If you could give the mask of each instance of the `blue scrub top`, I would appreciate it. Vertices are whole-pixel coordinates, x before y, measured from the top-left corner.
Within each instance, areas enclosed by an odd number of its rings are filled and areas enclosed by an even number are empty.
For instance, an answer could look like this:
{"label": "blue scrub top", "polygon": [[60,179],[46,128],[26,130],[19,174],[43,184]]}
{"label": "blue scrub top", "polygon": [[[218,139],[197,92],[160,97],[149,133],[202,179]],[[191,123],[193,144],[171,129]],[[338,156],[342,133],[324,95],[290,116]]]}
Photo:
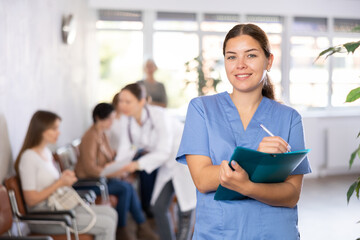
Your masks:
{"label": "blue scrub top", "polygon": [[[229,160],[236,146],[240,146],[256,150],[262,139],[269,135],[259,126],[263,123],[274,135],[279,136],[289,143],[292,151],[305,149],[303,129],[301,116],[296,110],[265,97],[262,100],[245,131],[237,110],[228,93],[224,92],[216,95],[199,97],[192,100],[189,105],[183,134],[176,161],[186,164],[186,154],[210,156],[213,165],[220,165],[223,160]],[[193,239],[200,240],[231,240],[295,240],[299,239],[297,224],[298,219],[297,208],[275,207],[265,204],[253,199],[249,199],[234,201],[214,201],[214,192],[204,193],[197,192],[196,221]],[[308,160],[306,157],[301,164],[291,174],[306,174],[311,172]]]}

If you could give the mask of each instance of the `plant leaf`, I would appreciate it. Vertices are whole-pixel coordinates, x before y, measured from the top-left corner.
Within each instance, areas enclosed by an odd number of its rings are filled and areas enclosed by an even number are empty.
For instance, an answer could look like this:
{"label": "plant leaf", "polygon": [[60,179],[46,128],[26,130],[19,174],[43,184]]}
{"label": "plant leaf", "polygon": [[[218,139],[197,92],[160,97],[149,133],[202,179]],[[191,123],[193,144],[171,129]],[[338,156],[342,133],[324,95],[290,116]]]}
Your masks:
{"label": "plant leaf", "polygon": [[359,87],[357,88],[356,88],[350,91],[346,98],[346,102],[353,102],[358,99],[360,98],[360,87]]}
{"label": "plant leaf", "polygon": [[348,52],[349,54],[350,52],[354,53],[354,52],[359,46],[360,45],[360,41],[356,42],[349,42],[342,45],[346,48],[346,49]]}
{"label": "plant leaf", "polygon": [[359,199],[359,195],[360,183],[359,181],[357,181],[356,190],[355,188],[357,198]]}
{"label": "plant leaf", "polygon": [[358,139],[360,135],[360,134],[360,130],[357,136]]}
{"label": "plant leaf", "polygon": [[319,54],[319,58],[320,57],[329,52],[335,52],[335,48],[333,47],[331,47],[323,51]]}
{"label": "plant leaf", "polygon": [[[349,161],[349,169],[352,167],[354,160],[356,157],[357,154],[360,159],[360,144],[357,149],[352,153]],[[360,177],[359,180],[360,182]]]}
{"label": "plant leaf", "polygon": [[356,187],[357,183],[357,181],[355,181],[349,188],[347,192],[347,203],[349,203],[351,197]]}
{"label": "plant leaf", "polygon": [[349,162],[349,169],[352,167],[354,160],[356,156],[358,150],[355,150],[351,155]]}
{"label": "plant leaf", "polygon": [[315,60],[314,62],[315,62],[322,56],[326,54],[327,54],[325,58],[325,59],[334,54],[338,52],[341,52],[342,48],[342,47],[340,44],[339,46],[331,47],[327,49],[322,51]]}

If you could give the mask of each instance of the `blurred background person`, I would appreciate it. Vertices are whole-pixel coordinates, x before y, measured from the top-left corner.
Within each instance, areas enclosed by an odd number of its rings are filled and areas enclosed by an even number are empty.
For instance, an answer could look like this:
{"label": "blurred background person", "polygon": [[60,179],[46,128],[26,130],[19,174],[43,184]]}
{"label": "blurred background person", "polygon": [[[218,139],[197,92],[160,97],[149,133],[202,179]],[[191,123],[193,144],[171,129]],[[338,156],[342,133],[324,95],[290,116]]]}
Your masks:
{"label": "blurred background person", "polygon": [[144,67],[145,78],[144,79],[137,82],[139,84],[143,85],[145,88],[148,95],[151,99],[150,104],[158,106],[165,107],[167,106],[167,96],[164,84],[155,80],[154,75],[157,70],[157,67],[153,59],[149,59],[145,62]]}
{"label": "blurred background person", "polygon": [[116,93],[114,96],[112,101],[112,105],[115,111],[115,116],[113,120],[113,122],[110,128],[106,133],[108,137],[110,146],[113,150],[117,149],[120,143],[119,144],[120,135],[123,134],[124,129],[125,129],[122,125],[122,120],[124,116],[121,113],[119,101],[119,93]]}
{"label": "blurred background person", "polygon": [[[100,177],[105,166],[113,163],[115,153],[111,148],[107,137],[105,131],[111,127],[115,114],[113,106],[107,103],[101,103],[96,105],[93,111],[93,124],[83,135],[79,149],[80,154],[79,159],[75,168],[76,175],[80,178]],[[117,196],[118,200],[116,208],[119,217],[118,224],[118,232],[117,236],[121,239],[135,239],[126,227],[127,213],[130,212],[138,226],[137,231],[137,237],[141,239],[151,240],[159,239],[150,228],[142,211],[139,199],[136,192],[131,184],[118,178],[119,174],[117,171],[107,176],[108,194]],[[95,191],[97,195],[100,195],[100,191],[98,187],[90,188]]]}
{"label": "blurred background person", "polygon": [[[169,212],[169,208],[175,194],[177,198],[179,209],[179,215],[177,239],[190,239],[192,232],[194,210],[196,203],[196,191],[187,167],[176,162],[175,158],[180,143],[183,127],[181,122],[167,114],[166,110],[160,107],[147,104],[146,99],[146,90],[138,84],[129,84],[122,89],[120,93],[120,103],[122,113],[127,116],[127,133],[121,135],[120,145],[118,150],[117,161],[129,162],[121,171],[132,173],[136,171],[145,172],[149,174],[158,168],[158,173],[155,182],[154,190],[151,197],[151,205],[152,205],[158,232],[161,240],[170,240],[175,239],[175,233]],[[138,161],[131,161],[135,158]],[[140,190],[144,189],[143,185]]]}
{"label": "blurred background person", "polygon": [[[59,134],[60,117],[54,113],[46,111],[37,111],[33,116],[30,122],[23,145],[17,158],[15,164],[15,169],[20,179],[26,205],[29,211],[52,210],[48,205],[48,198],[58,189],[66,186],[71,187],[77,180],[74,172],[70,170],[65,170],[60,175],[54,164],[52,154],[48,146],[50,144],[55,144],[58,138]],[[95,235],[96,240],[102,239],[111,240],[115,239],[115,235],[117,219],[117,213],[111,207],[107,206],[91,205],[91,209],[96,213],[96,223],[87,233]],[[91,220],[92,216],[80,204],[74,208],[78,230],[85,228]],[[65,230],[63,227],[54,225],[44,227],[44,225],[29,224],[31,231],[35,233],[54,234],[64,234]]]}

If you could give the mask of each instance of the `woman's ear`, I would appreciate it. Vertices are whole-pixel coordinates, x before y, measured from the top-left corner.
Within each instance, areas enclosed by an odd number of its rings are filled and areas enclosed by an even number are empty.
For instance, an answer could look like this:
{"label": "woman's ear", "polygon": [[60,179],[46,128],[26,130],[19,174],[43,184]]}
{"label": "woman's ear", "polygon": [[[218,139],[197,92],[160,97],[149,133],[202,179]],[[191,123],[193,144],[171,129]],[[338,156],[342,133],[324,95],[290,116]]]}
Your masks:
{"label": "woman's ear", "polygon": [[98,122],[99,122],[99,117],[97,116],[95,116],[95,120],[94,124]]}
{"label": "woman's ear", "polygon": [[146,98],[142,98],[140,101],[140,103],[142,107],[145,106],[146,102],[147,104]]}
{"label": "woman's ear", "polygon": [[268,63],[266,69],[268,71],[270,71],[271,68],[273,63],[274,57],[274,55],[270,53],[270,55],[268,59]]}

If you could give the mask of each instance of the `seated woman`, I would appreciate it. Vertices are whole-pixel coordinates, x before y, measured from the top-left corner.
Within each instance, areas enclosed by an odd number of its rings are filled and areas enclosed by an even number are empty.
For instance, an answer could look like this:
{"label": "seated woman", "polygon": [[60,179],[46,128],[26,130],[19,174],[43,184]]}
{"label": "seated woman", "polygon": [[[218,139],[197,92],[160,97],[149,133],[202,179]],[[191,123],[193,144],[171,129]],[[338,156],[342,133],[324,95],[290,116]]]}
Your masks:
{"label": "seated woman", "polygon": [[[75,169],[76,174],[78,178],[100,177],[102,172],[107,164],[111,164],[115,156],[115,152],[111,148],[107,137],[105,131],[111,127],[115,113],[112,105],[105,103],[100,103],[93,109],[93,124],[86,132],[83,136],[79,148],[80,156]],[[155,233],[152,231],[147,223],[140,204],[137,194],[131,184],[118,178],[118,174],[115,172],[108,176],[108,182],[107,180],[109,194],[118,196],[118,202],[116,208],[119,217],[118,226],[118,236],[122,239],[132,239],[132,236],[126,228],[127,213],[130,212],[138,225],[137,234],[138,238],[147,240],[158,239]],[[100,192],[98,188],[92,188],[99,196]]]}
{"label": "seated woman", "polygon": [[[29,125],[27,133],[22,147],[15,163],[15,168],[18,175],[20,177],[25,201],[29,211],[36,210],[51,210],[48,204],[48,198],[56,191],[60,188],[66,186],[71,186],[77,179],[73,171],[67,170],[60,175],[57,169],[54,165],[51,151],[48,149],[47,145],[56,143],[59,133],[60,117],[51,112],[43,111],[37,111],[33,116]],[[96,214],[96,223],[87,233],[94,235],[96,240],[104,239],[109,240],[113,240],[115,236],[117,217],[116,211],[107,206],[91,206],[91,208]],[[79,204],[75,209],[77,225],[78,229],[83,229],[90,223],[92,216]],[[30,227],[33,233],[56,234],[64,234],[64,227],[52,225],[47,226],[31,224]]]}
{"label": "seated woman", "polygon": [[[125,134],[121,135],[119,147],[117,153],[117,161],[128,163],[122,170],[131,173],[136,171],[145,172],[150,174],[156,169],[158,169],[153,192],[151,198],[151,203],[159,235],[161,240],[170,240],[175,239],[182,240],[186,240],[190,239],[192,233],[194,210],[196,203],[196,192],[195,187],[192,181],[188,167],[178,163],[175,160],[181,139],[183,126],[181,122],[170,116],[164,108],[147,104],[145,88],[138,84],[129,84],[122,89],[120,93],[120,104],[122,113],[127,116],[124,120],[126,128]],[[170,218],[169,207],[172,201],[175,194],[179,205],[179,216],[177,236],[175,238],[175,232]]]}

